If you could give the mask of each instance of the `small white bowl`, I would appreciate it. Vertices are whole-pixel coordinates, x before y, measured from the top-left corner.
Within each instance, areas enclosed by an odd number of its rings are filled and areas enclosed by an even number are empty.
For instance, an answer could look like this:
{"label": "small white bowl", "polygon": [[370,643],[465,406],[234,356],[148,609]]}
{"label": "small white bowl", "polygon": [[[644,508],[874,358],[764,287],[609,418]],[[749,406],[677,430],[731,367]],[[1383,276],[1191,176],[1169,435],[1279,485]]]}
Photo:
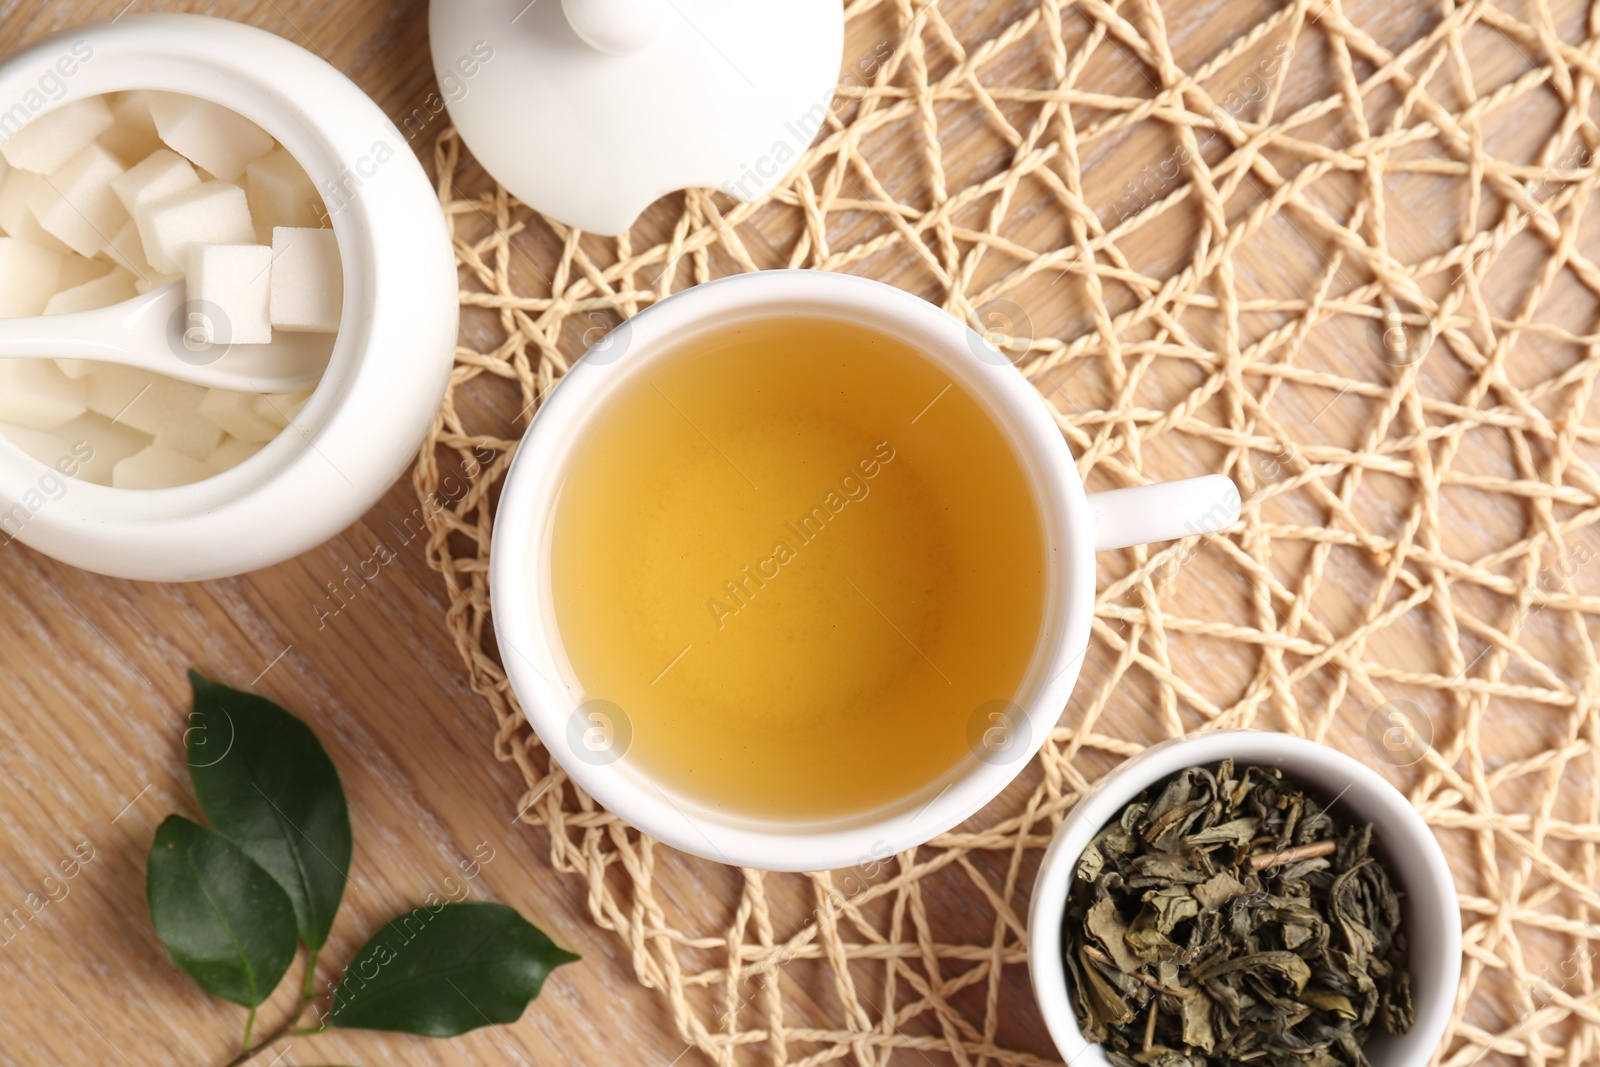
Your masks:
{"label": "small white bowl", "polygon": [[1447,1023],[1457,991],[1462,947],[1458,898],[1445,857],[1429,827],[1399,791],[1362,763],[1323,744],[1281,733],[1229,730],[1159,743],[1110,772],[1069,812],[1045,854],[1035,882],[1028,927],[1030,972],[1036,999],[1058,1051],[1074,1067],[1107,1067],[1109,1062],[1101,1047],[1083,1037],[1071,999],[1061,950],[1063,921],[1067,896],[1078,859],[1097,833],[1143,790],[1177,772],[1231,758],[1239,765],[1272,765],[1325,801],[1337,801],[1332,810],[1350,822],[1373,824],[1373,845],[1403,895],[1403,923],[1408,945],[1415,1018],[1411,1030],[1402,1036],[1375,1033],[1366,1046],[1371,1061],[1384,1067],[1422,1067],[1431,1060]]}
{"label": "small white bowl", "polygon": [[357,520],[406,469],[435,417],[449,378],[458,332],[457,279],[449,235],[434,189],[404,136],[356,85],[319,57],[274,34],[222,19],[190,15],[133,15],[69,30],[38,41],[0,64],[0,140],[31,119],[74,100],[120,90],[156,89],[202,97],[234,110],[262,127],[298,160],[323,195],[339,245],[344,273],[344,315],[327,372],[293,426],[236,468],[191,485],[138,492],[68,479],[65,492],[42,493],[60,483],[55,472],[0,437],[0,521],[11,536],[63,562],[116,577],[168,581],[209,579],[265,567],[316,546]]}

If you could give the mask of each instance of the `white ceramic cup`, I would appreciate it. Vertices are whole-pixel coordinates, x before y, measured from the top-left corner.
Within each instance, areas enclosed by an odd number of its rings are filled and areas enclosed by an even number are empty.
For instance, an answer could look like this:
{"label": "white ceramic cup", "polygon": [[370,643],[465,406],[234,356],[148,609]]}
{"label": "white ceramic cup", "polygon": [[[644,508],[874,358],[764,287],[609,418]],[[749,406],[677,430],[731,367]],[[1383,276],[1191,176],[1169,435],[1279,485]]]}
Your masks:
{"label": "white ceramic cup", "polygon": [[1071,1000],[1061,948],[1065,905],[1078,859],[1097,833],[1144,789],[1182,770],[1231,758],[1238,764],[1274,766],[1321,798],[1335,813],[1354,823],[1372,823],[1374,852],[1384,861],[1403,898],[1403,924],[1407,939],[1415,1016],[1412,1028],[1403,1036],[1376,1033],[1365,1048],[1370,1061],[1383,1067],[1424,1067],[1432,1057],[1447,1024],[1457,990],[1462,950],[1459,904],[1449,866],[1431,830],[1403,795],[1372,769],[1331,747],[1306,739],[1273,732],[1221,731],[1158,743],[1108,773],[1070,810],[1045,854],[1035,881],[1028,922],[1029,962],[1033,988],[1048,1029],[1062,1057],[1074,1067],[1107,1067],[1109,1062],[1100,1046],[1083,1037]]}
{"label": "white ceramic cup", "polygon": [[212,100],[259,124],[298,160],[322,194],[339,244],[344,274],[343,317],[326,374],[291,428],[232,470],[190,485],[151,491],[117,489],[68,479],[59,495],[57,473],[0,437],[0,542],[14,538],[74,566],[124,578],[177,581],[222,577],[273,564],[314,547],[362,516],[408,467],[437,412],[450,374],[458,332],[457,280],[449,235],[433,188],[405,138],[367,96],[339,71],[308,51],[269,32],[201,15],[127,15],[115,21],[72,29],[41,40],[0,63],[0,142],[40,115],[73,100],[128,89],[169,90]]}
{"label": "white ceramic cup", "polygon": [[[1095,587],[1094,551],[1215,531],[1235,523],[1240,499],[1230,479],[1218,475],[1086,496],[1069,450],[1036,391],[999,351],[949,314],[896,288],[854,276],[806,270],[781,270],[740,275],[698,286],[657,304],[622,325],[577,362],[541,407],[517,453],[498,509],[491,565],[493,616],[505,670],[527,716],[547,748],[582,788],[627,822],[678,849],[722,862],[772,870],[824,870],[871,862],[924,842],[966,820],[1003,790],[1043,743],[1066,704],[1087,646]],[[639,771],[625,755],[632,724],[609,722],[583,706],[588,697],[563,657],[550,591],[552,518],[568,464],[588,422],[606,417],[608,400],[687,338],[740,320],[795,315],[824,317],[887,332],[913,346],[982,403],[1008,437],[1036,492],[1048,556],[1045,622],[1031,668],[1013,703],[1021,714],[994,722],[968,762],[886,811],[815,823],[783,822],[712,811],[671,792]]]}

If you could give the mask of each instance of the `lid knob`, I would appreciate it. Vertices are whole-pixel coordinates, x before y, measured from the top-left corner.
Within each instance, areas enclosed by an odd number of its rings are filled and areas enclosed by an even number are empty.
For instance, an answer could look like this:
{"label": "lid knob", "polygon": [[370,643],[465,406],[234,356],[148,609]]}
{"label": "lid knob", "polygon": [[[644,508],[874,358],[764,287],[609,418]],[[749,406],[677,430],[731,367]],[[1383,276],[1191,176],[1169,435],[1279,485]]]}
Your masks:
{"label": "lid knob", "polygon": [[612,55],[628,55],[640,51],[656,41],[664,30],[665,4],[660,0],[562,0],[562,9],[572,29],[586,43],[597,50]]}

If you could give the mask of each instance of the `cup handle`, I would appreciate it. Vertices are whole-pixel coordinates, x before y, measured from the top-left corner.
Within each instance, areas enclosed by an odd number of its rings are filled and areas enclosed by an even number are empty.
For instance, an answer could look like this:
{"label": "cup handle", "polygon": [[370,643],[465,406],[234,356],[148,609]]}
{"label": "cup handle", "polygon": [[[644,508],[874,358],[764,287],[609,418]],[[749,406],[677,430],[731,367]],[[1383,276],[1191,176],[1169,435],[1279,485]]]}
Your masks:
{"label": "cup handle", "polygon": [[1242,498],[1234,482],[1224,474],[1198,477],[1089,494],[1087,499],[1096,521],[1096,551],[1117,549],[1220,531],[1234,524],[1239,518]]}

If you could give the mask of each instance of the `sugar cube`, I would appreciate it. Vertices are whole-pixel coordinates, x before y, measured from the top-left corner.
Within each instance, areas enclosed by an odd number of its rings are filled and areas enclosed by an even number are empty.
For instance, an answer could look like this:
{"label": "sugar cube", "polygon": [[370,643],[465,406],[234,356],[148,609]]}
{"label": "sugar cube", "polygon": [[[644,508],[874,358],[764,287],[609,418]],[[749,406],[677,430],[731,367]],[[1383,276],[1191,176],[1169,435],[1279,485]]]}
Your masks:
{"label": "sugar cube", "polygon": [[154,444],[115,464],[111,482],[114,488],[145,490],[169,488],[193,483],[211,476],[213,472],[206,464],[162,446]]}
{"label": "sugar cube", "polygon": [[271,322],[275,328],[298,332],[334,332],[338,329],[342,308],[342,269],[336,239],[333,230],[278,227],[273,230],[271,285]]}
{"label": "sugar cube", "polygon": [[207,245],[191,245],[188,258],[187,293],[191,308],[199,308],[202,339],[207,343],[230,344],[266,344],[272,341],[272,326],[269,316],[273,249],[263,245]]}
{"label": "sugar cube", "polygon": [[125,168],[111,153],[97,144],[91,144],[46,178],[44,184],[34,189],[28,199],[28,205],[43,228],[81,255],[93,257],[109,243],[128,216],[112,188],[111,182],[125,173]]}
{"label": "sugar cube", "polygon": [[[86,402],[89,409],[120,424],[125,414],[145,396],[155,380],[155,376],[143,371],[107,364],[95,364],[87,378]],[[145,432],[153,434],[161,420],[155,419],[155,426]]]}
{"label": "sugar cube", "polygon": [[163,424],[155,435],[155,444],[172,450],[200,461],[207,461],[223,439],[223,431],[212,420],[191,415],[183,418],[169,421]]}
{"label": "sugar cube", "polygon": [[114,120],[111,110],[101,97],[90,97],[63,105],[33,118],[0,147],[0,151],[12,166],[40,174],[53,173],[110,127]]}
{"label": "sugar cube", "polygon": [[155,97],[164,94],[151,90],[135,90],[115,94],[110,98],[109,106],[115,122],[98,138],[98,143],[110,150],[125,162],[131,164],[143,159],[162,147],[150,110],[150,104]]}
{"label": "sugar cube", "polygon": [[272,228],[281,227],[318,228],[327,216],[323,202],[304,169],[286,149],[278,148],[247,166],[248,196],[252,216],[265,243],[270,241]]}
{"label": "sugar cube", "polygon": [[[46,315],[68,314],[106,307],[133,298],[136,294],[133,277],[120,270],[114,270],[105,276],[71,288],[62,290],[50,298],[42,312]],[[71,377],[82,376],[68,372]]]}
{"label": "sugar cube", "polygon": [[113,468],[118,463],[152,444],[150,436],[139,432],[125,425],[112,423],[106,417],[93,413],[86,413],[55,431],[73,448],[73,455],[82,461],[76,475],[79,479],[110,486]]}
{"label": "sugar cube", "polygon": [[[135,293],[132,276],[98,259],[90,260],[70,252],[63,256],[58,292],[50,298],[43,310],[43,314],[60,314],[106,306],[132,297]],[[56,358],[55,363],[69,378],[80,379],[95,366],[94,362],[78,359]],[[59,303],[69,291],[84,289],[63,304]],[[110,287],[113,274],[122,278],[121,287]],[[110,288],[90,288],[91,282],[100,282]]]}
{"label": "sugar cube", "polygon": [[260,394],[256,399],[256,410],[263,418],[282,429],[288,428],[299,415],[309,400],[314,390],[308,389],[300,392],[283,394]]}
{"label": "sugar cube", "polygon": [[[123,420],[138,430],[154,434],[164,425],[185,419],[197,419],[199,408],[207,393],[205,388],[157,376],[149,394],[137,404]],[[135,418],[131,416],[147,405],[149,410]]]}
{"label": "sugar cube", "polygon": [[61,272],[58,283],[60,289],[68,289],[105,276],[112,267],[104,260],[88,258],[69,252],[62,256]]}
{"label": "sugar cube", "polygon": [[55,430],[84,413],[86,399],[85,383],[67,378],[52,361],[40,359],[0,359],[0,420],[33,429],[48,431]]}
{"label": "sugar cube", "polygon": [[141,204],[200,184],[200,179],[193,166],[181,156],[162,147],[130,168],[122,175],[112,182],[112,189],[127,211],[131,213]]}
{"label": "sugar cube", "polygon": [[0,436],[39,462],[52,467],[64,457],[71,457],[71,447],[66,438],[60,434],[6,423],[0,423]]}
{"label": "sugar cube", "polygon": [[12,169],[0,184],[0,229],[7,235],[56,252],[65,253],[69,251],[63,243],[43,229],[28,206],[28,200],[36,189],[42,187],[45,180],[43,176],[24,170]]}
{"label": "sugar cube", "polygon": [[289,427],[292,418],[280,397],[275,397],[264,394],[255,397],[255,411],[262,419],[276,427],[280,432]]}
{"label": "sugar cube", "polygon": [[106,247],[128,219],[128,213],[109,184],[126,172],[116,156],[96,144],[91,144],[65,163],[27,197],[27,205],[40,225],[80,256],[93,256]]}
{"label": "sugar cube", "polygon": [[241,188],[226,181],[211,181],[141,204],[134,213],[146,256],[155,270],[166,273],[180,272],[186,267],[189,248],[196,244],[248,244],[254,241],[255,233],[245,193]]}
{"label": "sugar cube", "polygon": [[135,280],[135,290],[141,295],[146,294],[155,289],[162,288],[175,282],[183,280],[184,274],[178,273],[164,274],[153,271]]}
{"label": "sugar cube", "polygon": [[265,446],[260,443],[246,443],[230,436],[224,438],[208,459],[207,463],[210,468],[219,473],[231,469],[253,456]]}
{"label": "sugar cube", "polygon": [[118,423],[152,436],[167,422],[194,416],[206,394],[205,389],[142,371],[111,365],[98,365],[84,380],[87,384],[87,404],[90,409]]}
{"label": "sugar cube", "polygon": [[101,255],[136,277],[144,277],[154,273],[145,255],[143,245],[136,222],[130,219],[116,234],[108,245],[102,250]]}
{"label": "sugar cube", "polygon": [[256,125],[234,111],[212,102],[193,97],[165,94],[151,101],[151,113],[161,139],[170,147],[217,178],[231,182],[240,178],[248,164],[264,155],[274,147],[273,139]]}
{"label": "sugar cube", "polygon": [[[41,314],[50,298],[59,288],[62,258],[58,253],[15,237],[0,237],[0,319]],[[6,359],[7,364],[18,362]]]}
{"label": "sugar cube", "polygon": [[276,437],[282,428],[261,415],[256,405],[257,395],[236,393],[220,390],[211,390],[199,406],[200,413],[215,423],[232,437],[247,443],[258,444],[264,443]]}

